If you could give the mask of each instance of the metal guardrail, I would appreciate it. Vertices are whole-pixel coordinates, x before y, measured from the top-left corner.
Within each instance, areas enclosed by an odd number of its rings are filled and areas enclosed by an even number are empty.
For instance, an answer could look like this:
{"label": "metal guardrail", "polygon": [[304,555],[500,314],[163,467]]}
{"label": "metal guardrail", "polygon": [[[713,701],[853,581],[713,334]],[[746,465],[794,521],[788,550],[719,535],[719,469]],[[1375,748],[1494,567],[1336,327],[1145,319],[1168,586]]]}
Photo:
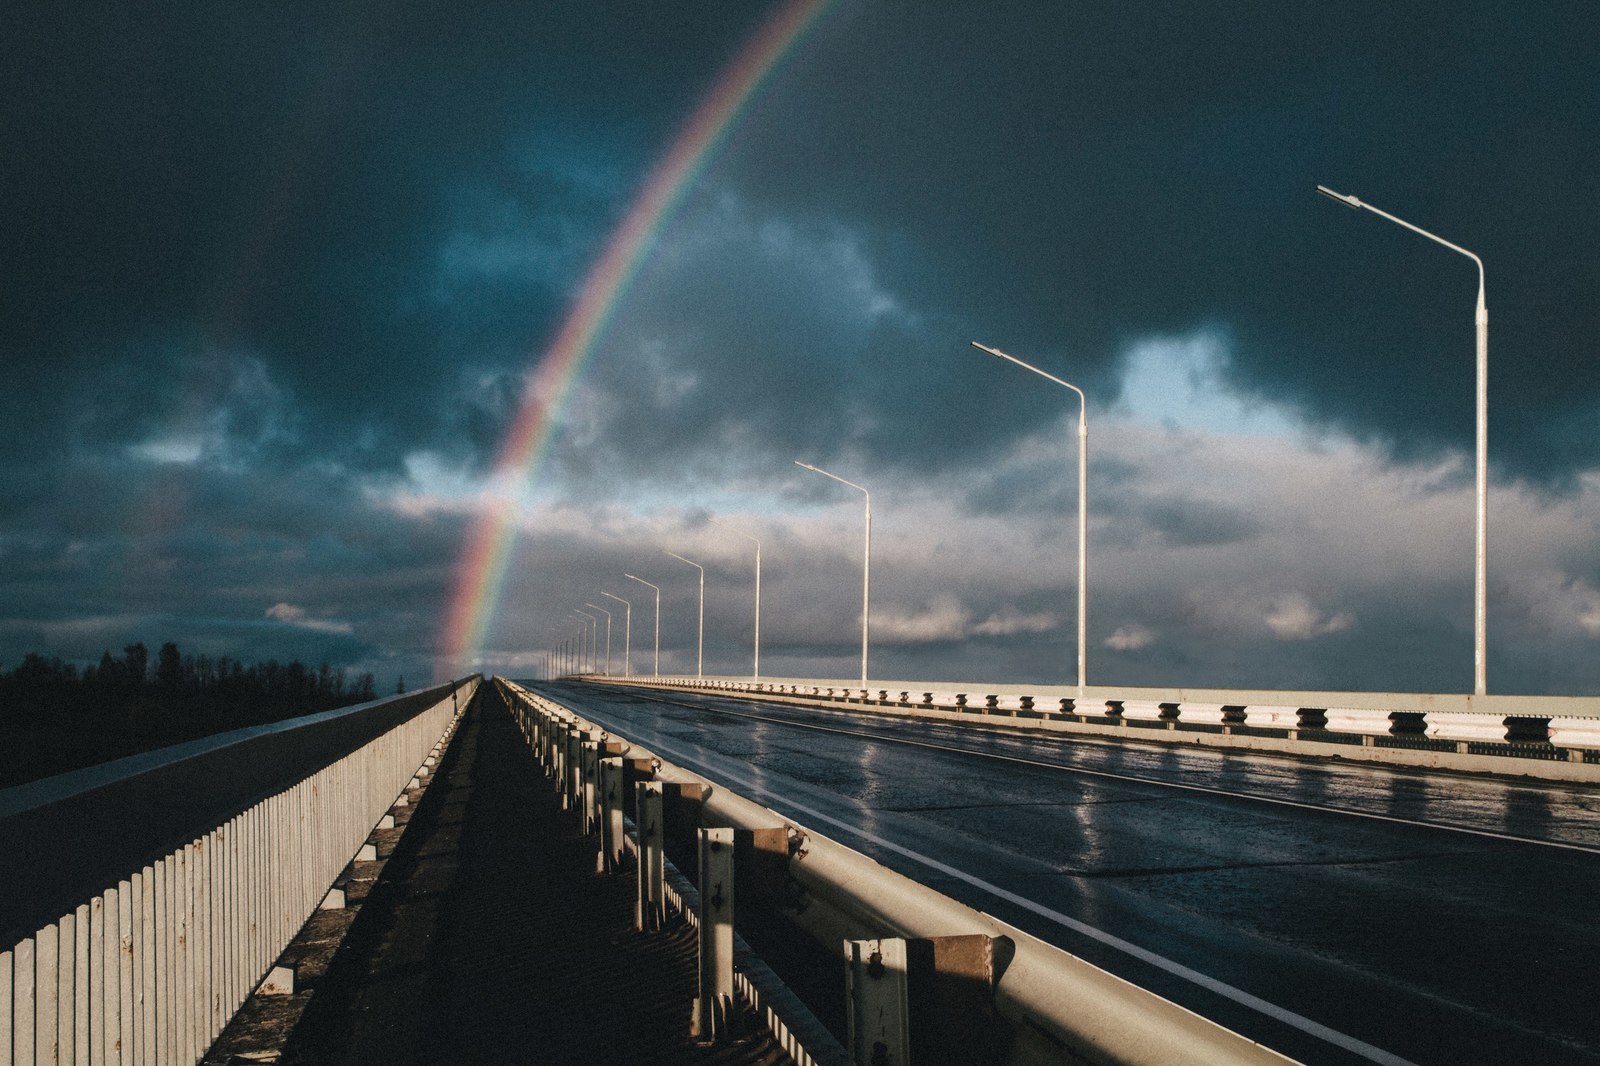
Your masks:
{"label": "metal guardrail", "polygon": [[1422,694],[1123,689],[1101,687],[1082,697],[1050,689],[1013,686],[970,686],[938,690],[901,682],[869,686],[846,682],[636,676],[586,678],[605,682],[800,702],[812,705],[847,704],[886,713],[952,719],[974,717],[993,722],[1073,731],[1118,732],[1148,740],[1164,740],[1317,755],[1319,744],[1362,749],[1344,757],[1435,767],[1525,774],[1560,780],[1600,781],[1592,767],[1600,762],[1600,699],[1588,697],[1481,696]]}
{"label": "metal guardrail", "polygon": [[310,915],[465,707],[481,679],[474,677],[420,692],[189,742],[0,792],[0,854],[8,859],[0,888],[0,1066],[71,1063],[135,1066],[197,1062]]}
{"label": "metal guardrail", "polygon": [[[965,1039],[1008,1064],[1075,1062],[1114,1065],[1289,1063],[1290,1059],[1009,925],[913,881],[795,821],[737,795],[624,740],[540,694],[496,677],[546,771],[600,840],[602,869],[618,869],[607,824],[622,817],[618,805],[636,788],[636,872],[640,878],[640,928],[650,928],[662,889],[647,883],[662,869],[653,849],[672,846],[671,836],[691,833],[701,841],[700,863],[710,871],[705,847],[731,853],[737,871],[741,839],[720,834],[727,828],[744,835],[745,870],[729,874],[702,874],[696,919],[702,935],[702,987],[694,1018],[714,1031],[727,983],[719,977],[707,984],[708,952],[721,957],[723,948],[707,946],[707,925],[730,919],[719,912],[754,896],[831,950],[839,951],[841,997],[849,959],[852,985],[865,992],[852,1013],[853,1062],[871,1062],[879,1044],[894,1062],[890,1032],[864,1028],[866,1018],[883,1018],[882,979],[894,977],[904,1018],[939,1027],[943,1051]],[[800,1062],[837,1061],[838,1047],[819,1057],[798,1046],[793,1032],[816,1024],[809,1015],[791,1028],[766,1005],[753,1003]],[[905,1005],[920,972],[935,1002]],[[944,971],[955,957],[980,963],[953,975]],[[921,972],[910,962],[897,970],[893,958],[923,957]],[[669,788],[676,803],[661,803]]]}

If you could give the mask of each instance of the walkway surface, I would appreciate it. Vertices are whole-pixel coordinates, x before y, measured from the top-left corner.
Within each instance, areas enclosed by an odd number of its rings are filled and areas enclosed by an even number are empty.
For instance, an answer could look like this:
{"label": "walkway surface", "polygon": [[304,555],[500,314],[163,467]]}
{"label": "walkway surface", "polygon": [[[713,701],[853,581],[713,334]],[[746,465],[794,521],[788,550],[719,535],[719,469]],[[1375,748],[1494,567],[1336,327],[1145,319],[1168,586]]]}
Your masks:
{"label": "walkway surface", "polygon": [[492,686],[484,685],[397,844],[324,974],[307,967],[315,986],[277,1055],[235,1051],[221,1061],[311,1064],[502,1063],[557,1064],[587,1062],[778,1064],[790,1061],[765,1032],[722,1046],[699,1047],[687,1036],[697,968],[694,934],[681,922],[662,935],[633,932],[633,878],[596,876],[594,845],[580,837]]}

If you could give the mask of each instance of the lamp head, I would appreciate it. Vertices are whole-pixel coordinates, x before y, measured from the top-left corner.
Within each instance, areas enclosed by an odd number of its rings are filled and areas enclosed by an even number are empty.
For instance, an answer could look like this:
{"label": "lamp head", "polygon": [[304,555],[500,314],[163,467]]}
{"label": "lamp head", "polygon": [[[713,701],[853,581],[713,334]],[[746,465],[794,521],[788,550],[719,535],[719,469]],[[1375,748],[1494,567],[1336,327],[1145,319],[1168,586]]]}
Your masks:
{"label": "lamp head", "polygon": [[1317,192],[1344,205],[1353,209],[1358,209],[1363,206],[1362,202],[1356,197],[1339,193],[1319,184],[1315,187]]}

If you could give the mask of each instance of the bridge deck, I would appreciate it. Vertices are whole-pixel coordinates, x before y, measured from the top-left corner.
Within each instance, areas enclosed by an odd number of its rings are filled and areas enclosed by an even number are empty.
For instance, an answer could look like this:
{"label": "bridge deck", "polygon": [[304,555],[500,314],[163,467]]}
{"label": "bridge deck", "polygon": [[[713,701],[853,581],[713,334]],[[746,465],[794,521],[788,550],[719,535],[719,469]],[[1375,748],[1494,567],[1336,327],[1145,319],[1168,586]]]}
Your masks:
{"label": "bridge deck", "polygon": [[[313,989],[291,1031],[279,1036],[281,1063],[517,1063],[620,1062],[774,1064],[790,1061],[765,1033],[719,1047],[698,1047],[687,1034],[696,981],[695,941],[687,927],[650,937],[632,931],[633,879],[596,876],[593,845],[583,840],[543,777],[492,686],[483,686],[386,866],[324,975],[312,975]],[[240,1034],[261,1026],[261,1001],[251,1002],[207,1062],[272,1061],[271,1052]]]}

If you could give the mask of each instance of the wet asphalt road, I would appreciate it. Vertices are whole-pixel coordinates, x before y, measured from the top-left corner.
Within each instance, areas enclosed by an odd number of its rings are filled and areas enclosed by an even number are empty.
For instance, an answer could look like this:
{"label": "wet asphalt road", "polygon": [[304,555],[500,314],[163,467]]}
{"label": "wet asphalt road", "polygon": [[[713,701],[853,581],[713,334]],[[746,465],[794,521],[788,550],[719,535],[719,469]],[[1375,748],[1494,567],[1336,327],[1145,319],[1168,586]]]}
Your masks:
{"label": "wet asphalt road", "polygon": [[1053,736],[677,693],[542,683],[535,686],[591,720],[947,893],[1306,1063],[1600,1063],[1600,927],[1591,914],[1600,901],[1600,794],[1596,790]]}

